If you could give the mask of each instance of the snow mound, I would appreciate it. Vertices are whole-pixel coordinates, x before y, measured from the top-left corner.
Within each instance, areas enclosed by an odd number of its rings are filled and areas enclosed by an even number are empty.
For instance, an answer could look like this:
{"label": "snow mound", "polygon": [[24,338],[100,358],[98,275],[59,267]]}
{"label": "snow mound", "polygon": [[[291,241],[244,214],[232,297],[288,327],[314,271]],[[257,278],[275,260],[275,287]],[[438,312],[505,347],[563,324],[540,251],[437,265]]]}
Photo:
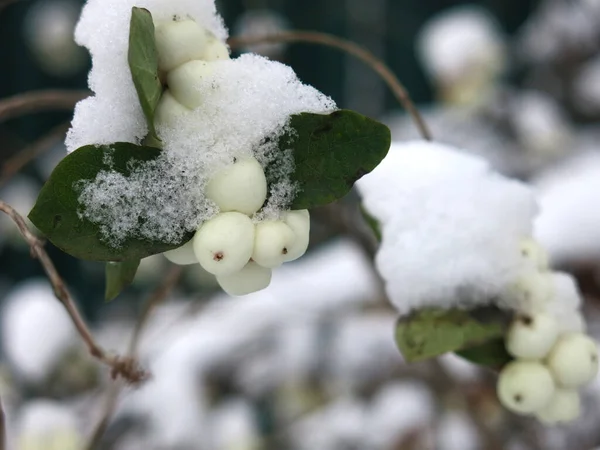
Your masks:
{"label": "snow mound", "polygon": [[499,73],[504,67],[505,56],[504,39],[498,24],[492,15],[482,8],[470,6],[459,6],[442,12],[426,23],[419,33],[417,45],[419,54],[426,68],[433,77],[449,82],[455,82],[461,78],[471,76],[471,72],[480,70],[493,73]]}
{"label": "snow mound", "polygon": [[72,127],[67,136],[66,144],[69,152],[88,144],[109,144],[115,142],[127,142],[140,143],[148,131],[145,120],[130,73],[127,59],[131,10],[134,6],[148,9],[152,13],[154,20],[165,20],[174,16],[188,16],[223,40],[227,38],[227,31],[220,16],[217,14],[214,0],[176,0],[172,1],[156,0],[88,0],[83,9],[75,31],[75,39],[78,44],[87,48],[92,56],[92,66],[87,83],[96,96],[80,101],[76,107]]}
{"label": "snow mound", "polygon": [[577,156],[555,168],[549,170],[539,176],[534,182],[539,197],[540,213],[535,222],[535,234],[540,243],[545,247],[554,263],[566,263],[592,261],[600,258],[600,211],[595,207],[600,187],[600,155],[594,152],[589,152]]}
{"label": "snow mound", "polygon": [[376,258],[376,265],[385,282],[388,297],[401,313],[407,313],[415,308],[434,307],[450,308],[455,306],[468,307],[495,302],[505,307],[519,308],[509,296],[503,295],[525,267],[518,248],[520,240],[531,235],[533,218],[537,210],[532,192],[526,185],[503,177],[491,170],[485,161],[448,146],[421,141],[393,145],[388,155],[374,171],[356,182],[366,210],[382,225],[382,242]]}

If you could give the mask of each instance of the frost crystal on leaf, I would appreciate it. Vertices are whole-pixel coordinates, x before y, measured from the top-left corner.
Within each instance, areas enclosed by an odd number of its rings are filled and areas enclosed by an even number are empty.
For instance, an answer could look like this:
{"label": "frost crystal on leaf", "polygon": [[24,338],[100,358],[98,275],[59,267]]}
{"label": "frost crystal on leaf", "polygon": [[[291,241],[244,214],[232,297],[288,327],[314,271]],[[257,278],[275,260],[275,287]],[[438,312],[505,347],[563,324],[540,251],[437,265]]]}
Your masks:
{"label": "frost crystal on leaf", "polygon": [[366,210],[382,225],[382,242],[376,258],[376,266],[386,282],[387,295],[402,314],[417,308],[435,306],[444,308],[476,306],[494,301],[508,303],[500,306],[519,308],[509,300],[498,300],[523,269],[524,265],[518,250],[520,240],[531,235],[532,221],[537,210],[532,191],[522,183],[505,178],[492,171],[484,160],[444,145],[419,141],[393,145],[388,155],[374,171],[357,182]]}

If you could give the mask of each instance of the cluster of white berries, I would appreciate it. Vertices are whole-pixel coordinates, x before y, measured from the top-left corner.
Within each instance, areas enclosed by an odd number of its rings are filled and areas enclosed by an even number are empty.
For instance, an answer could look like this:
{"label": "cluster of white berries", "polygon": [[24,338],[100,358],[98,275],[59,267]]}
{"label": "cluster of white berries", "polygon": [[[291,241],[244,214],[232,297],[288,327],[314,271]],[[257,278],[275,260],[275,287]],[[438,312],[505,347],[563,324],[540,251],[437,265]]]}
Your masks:
{"label": "cluster of white berries", "polygon": [[[298,258],[306,252],[309,240],[310,218],[307,210],[282,212],[280,220],[268,220],[256,221],[251,218],[263,205],[267,196],[267,182],[263,168],[254,157],[234,158],[232,164],[215,174],[206,185],[205,196],[219,207],[220,213],[202,224],[191,241],[183,246],[164,253],[167,258],[177,264],[200,264],[206,271],[215,275],[220,286],[230,295],[244,295],[266,288],[271,281],[271,269]],[[211,61],[230,58],[227,46],[192,20],[173,20],[155,23],[155,33],[159,62],[159,74],[169,87],[163,93],[155,113],[156,125],[174,125],[175,118],[200,106],[203,94],[197,88],[199,80],[211,73]]]}
{"label": "cluster of white berries", "polygon": [[167,258],[176,264],[190,264],[199,263],[207,271],[215,275],[220,286],[230,295],[245,295],[267,287],[271,279],[271,270],[286,262],[297,259],[305,253],[309,242],[310,218],[307,210],[284,211],[280,220],[263,220],[255,223],[250,217],[259,210],[266,199],[267,191],[267,183],[263,169],[257,160],[251,157],[235,162],[219,172],[210,180],[205,190],[206,196],[217,204],[221,212],[201,225],[192,240],[183,246],[164,253]]}
{"label": "cluster of white berries", "polygon": [[179,116],[200,106],[202,99],[202,94],[196,87],[201,79],[211,73],[211,62],[229,59],[229,51],[226,45],[218,39],[209,31],[200,26],[192,19],[179,19],[175,16],[172,20],[155,22],[155,39],[158,56],[158,66],[160,78],[168,87],[163,93],[155,112],[155,121],[157,125],[161,124],[172,125],[174,120]]}
{"label": "cluster of white berries", "polygon": [[[579,295],[573,290],[563,291],[554,288],[566,279],[566,274],[549,272],[547,258],[542,248],[532,240],[526,240],[521,247],[523,256],[530,261],[533,269],[517,284],[516,293],[522,295],[523,312],[517,315],[510,326],[505,341],[506,350],[516,359],[503,368],[498,379],[497,390],[500,401],[508,409],[518,414],[533,415],[546,424],[569,422],[580,416],[580,397],[578,389],[595,378],[598,370],[598,350],[595,341],[583,332],[583,321],[576,307],[579,302],[557,297],[563,295]],[[553,305],[558,303],[567,306],[559,312]]]}

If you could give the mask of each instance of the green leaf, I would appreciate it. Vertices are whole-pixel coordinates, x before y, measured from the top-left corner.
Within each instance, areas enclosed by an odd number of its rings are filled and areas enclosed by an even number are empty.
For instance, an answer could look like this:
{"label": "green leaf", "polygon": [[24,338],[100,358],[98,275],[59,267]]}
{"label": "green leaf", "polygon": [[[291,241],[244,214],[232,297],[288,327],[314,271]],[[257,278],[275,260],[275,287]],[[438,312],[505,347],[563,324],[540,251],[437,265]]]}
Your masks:
{"label": "green leaf", "polygon": [[108,301],[112,300],[118,296],[121,291],[132,283],[140,263],[139,259],[132,260],[119,262],[107,262],[105,268],[105,300]]}
{"label": "green leaf", "polygon": [[362,215],[366,223],[372,231],[374,235],[378,242],[381,242],[382,236],[381,226],[378,220],[373,217],[373,216],[369,214],[361,203],[360,210]]}
{"label": "green leaf", "polygon": [[476,364],[490,367],[498,370],[514,359],[507,351],[505,347],[505,342],[504,338],[495,338],[483,344],[462,350],[456,351],[456,354]]}
{"label": "green leaf", "polygon": [[156,47],[154,26],[151,13],[143,8],[133,7],[130,22],[128,61],[134,85],[152,137],[158,140],[154,125],[154,114],[162,93],[162,85],[159,78],[158,69],[158,55]]}
{"label": "green leaf", "polygon": [[66,156],[53,171],[49,179],[41,190],[36,203],[28,217],[33,223],[53,244],[67,253],[80,259],[102,261],[126,261],[139,259],[178,247],[190,239],[192,235],[184,236],[181,242],[170,244],[134,237],[127,238],[119,248],[111,247],[100,239],[100,226],[78,216],[78,211],[82,206],[79,202],[79,190],[75,187],[81,180],[94,180],[100,171],[113,171],[129,177],[132,167],[156,159],[162,151],[156,148],[139,146],[129,143],[117,143],[106,146],[84,146]]}
{"label": "green leaf", "polygon": [[396,327],[395,338],[397,344],[405,359],[409,362],[413,362],[428,359],[449,352],[455,352],[480,346],[495,340],[503,338],[508,322],[508,316],[497,308],[487,307],[469,311],[458,309],[445,310],[437,309],[423,309],[399,320]]}
{"label": "green leaf", "polygon": [[328,115],[305,113],[292,116],[290,124],[291,132],[280,139],[279,148],[283,150],[292,148],[296,168],[291,179],[299,184],[300,191],[291,205],[292,209],[306,209],[325,205],[343,197],[349,192],[357,180],[374,169],[386,155],[391,143],[391,135],[388,127],[374,120],[349,110],[339,110]]}

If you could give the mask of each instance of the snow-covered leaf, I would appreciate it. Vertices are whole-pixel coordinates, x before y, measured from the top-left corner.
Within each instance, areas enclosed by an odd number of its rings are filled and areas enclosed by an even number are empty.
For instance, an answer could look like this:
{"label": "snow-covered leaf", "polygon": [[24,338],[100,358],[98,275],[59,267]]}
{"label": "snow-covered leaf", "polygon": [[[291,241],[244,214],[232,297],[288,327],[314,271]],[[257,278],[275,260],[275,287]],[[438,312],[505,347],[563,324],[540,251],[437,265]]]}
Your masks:
{"label": "snow-covered leaf", "polygon": [[279,141],[280,149],[292,148],[295,165],[295,169],[292,179],[298,183],[300,190],[292,204],[292,209],[306,209],[324,205],[341,198],[349,192],[357,180],[374,169],[386,155],[391,144],[390,130],[384,125],[374,120],[349,110],[338,110],[328,115],[307,113],[295,115],[290,120],[290,132]]}
{"label": "snow-covered leaf", "polygon": [[154,123],[154,113],[162,93],[162,87],[158,73],[158,55],[156,47],[153,22],[151,14],[147,9],[133,7],[131,15],[129,40],[128,61],[133,81],[152,137],[157,139]]}
{"label": "snow-covered leaf", "polygon": [[79,185],[85,181],[94,180],[100,172],[116,172],[126,177],[130,176],[134,168],[157,158],[162,151],[156,148],[139,146],[129,143],[117,143],[106,146],[84,146],[66,156],[58,165],[40,192],[36,203],[29,215],[29,219],[52,243],[67,253],[80,259],[104,261],[125,261],[138,259],[179,247],[190,239],[191,235],[184,236],[180,242],[166,243],[130,236],[118,247],[111,247],[101,239],[100,227],[78,213],[82,206],[79,201],[80,190]]}
{"label": "snow-covered leaf", "polygon": [[118,296],[123,289],[132,283],[140,263],[140,259],[133,259],[128,261],[116,262],[107,262],[105,268],[105,300],[108,301],[112,300]]}
{"label": "snow-covered leaf", "polygon": [[413,362],[428,359],[442,354],[481,346],[504,336],[507,320],[506,315],[496,308],[489,307],[469,311],[457,309],[446,310],[431,308],[420,310],[398,321],[395,333],[396,342],[404,358],[409,362]]}

